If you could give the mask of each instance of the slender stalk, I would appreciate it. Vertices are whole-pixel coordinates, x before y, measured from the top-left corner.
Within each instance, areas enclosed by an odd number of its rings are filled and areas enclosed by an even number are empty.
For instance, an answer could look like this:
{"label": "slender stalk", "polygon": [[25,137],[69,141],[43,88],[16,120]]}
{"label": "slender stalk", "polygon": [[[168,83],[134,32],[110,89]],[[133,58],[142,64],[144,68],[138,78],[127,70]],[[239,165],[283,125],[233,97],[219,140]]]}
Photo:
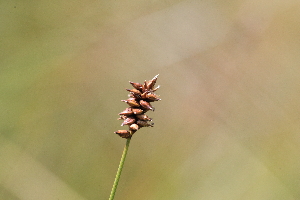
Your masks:
{"label": "slender stalk", "polygon": [[115,195],[115,194],[118,184],[121,174],[123,167],[126,157],[129,146],[131,139],[132,138],[127,138],[126,144],[124,148],[122,156],[120,162],[117,173],[115,179],[111,192],[109,199],[109,200],[113,200]]}

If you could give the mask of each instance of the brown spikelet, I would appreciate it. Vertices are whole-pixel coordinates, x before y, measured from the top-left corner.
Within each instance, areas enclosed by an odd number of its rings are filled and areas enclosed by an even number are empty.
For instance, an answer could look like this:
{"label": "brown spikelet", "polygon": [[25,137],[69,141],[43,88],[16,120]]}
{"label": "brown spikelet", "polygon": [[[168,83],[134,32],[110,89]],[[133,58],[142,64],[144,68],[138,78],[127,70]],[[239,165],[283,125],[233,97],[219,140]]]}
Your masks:
{"label": "brown spikelet", "polygon": [[126,117],[121,125],[122,126],[126,125],[130,125],[134,123],[136,121],[135,117]]}
{"label": "brown spikelet", "polygon": [[149,102],[148,102],[144,100],[140,100],[140,102],[139,102],[141,107],[145,110],[143,111],[146,111],[150,110],[154,111],[154,109]]}
{"label": "brown spikelet", "polygon": [[132,108],[130,107],[128,108],[127,108],[123,111],[120,113],[119,114],[119,115],[123,115],[128,116],[133,114],[134,113]]}
{"label": "brown spikelet", "polygon": [[152,102],[161,100],[157,94],[153,93],[160,87],[153,88],[158,78],[158,74],[152,79],[143,83],[143,84],[131,82],[129,83],[135,88],[131,89],[125,89],[130,93],[129,96],[130,98],[126,100],[120,100],[130,105],[125,110],[119,113],[120,117],[119,119],[124,120],[121,126],[128,125],[130,130],[119,130],[114,133],[118,134],[121,138],[131,138],[134,133],[138,130],[143,127],[153,127],[154,123],[149,123],[153,120],[148,117],[145,113],[150,110],[154,111],[154,107],[149,103]]}
{"label": "brown spikelet", "polygon": [[149,127],[149,126],[153,127],[154,123],[150,123],[150,124],[145,121],[141,120],[138,120],[136,123],[141,127]]}
{"label": "brown spikelet", "polygon": [[132,112],[137,115],[137,114],[141,114],[144,113],[144,110],[143,110],[139,108],[132,108]]}
{"label": "brown spikelet", "polygon": [[140,115],[136,115],[137,119],[145,121],[151,121],[152,119],[147,116],[148,115],[142,114],[138,114]]}
{"label": "brown spikelet", "polygon": [[131,136],[130,132],[126,130],[119,130],[114,133],[118,134],[120,137],[125,138],[130,138]]}
{"label": "brown spikelet", "polygon": [[129,81],[132,86],[136,89],[141,90],[142,88],[142,84],[138,83],[136,83]]}
{"label": "brown spikelet", "polygon": [[137,131],[139,128],[140,127],[136,124],[131,124],[129,127],[130,130],[133,131]]}
{"label": "brown spikelet", "polygon": [[159,96],[153,93],[147,93],[146,96],[147,99],[152,102],[153,101],[158,101],[161,99],[158,98]]}
{"label": "brown spikelet", "polygon": [[126,100],[120,100],[124,102],[125,102],[131,107],[139,107],[140,105],[139,104],[136,100],[136,98],[130,98]]}

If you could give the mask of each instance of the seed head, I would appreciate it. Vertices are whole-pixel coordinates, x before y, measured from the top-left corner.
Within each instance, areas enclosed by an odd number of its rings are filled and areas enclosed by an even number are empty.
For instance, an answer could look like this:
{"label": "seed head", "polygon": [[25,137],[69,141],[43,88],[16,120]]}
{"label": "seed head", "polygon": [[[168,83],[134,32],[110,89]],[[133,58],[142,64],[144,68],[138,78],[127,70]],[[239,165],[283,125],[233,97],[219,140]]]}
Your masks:
{"label": "seed head", "polygon": [[160,87],[153,88],[157,80],[158,74],[152,79],[141,84],[140,83],[128,82],[135,88],[131,89],[125,89],[130,93],[129,96],[130,98],[126,100],[120,100],[130,105],[125,110],[119,113],[120,117],[119,119],[124,121],[120,126],[129,125],[129,131],[125,130],[119,130],[114,133],[118,134],[121,138],[131,138],[134,133],[138,130],[143,127],[153,127],[154,123],[149,122],[153,120],[148,117],[145,113],[150,110],[154,111],[154,107],[149,103],[152,102],[161,100],[157,94],[153,93]]}

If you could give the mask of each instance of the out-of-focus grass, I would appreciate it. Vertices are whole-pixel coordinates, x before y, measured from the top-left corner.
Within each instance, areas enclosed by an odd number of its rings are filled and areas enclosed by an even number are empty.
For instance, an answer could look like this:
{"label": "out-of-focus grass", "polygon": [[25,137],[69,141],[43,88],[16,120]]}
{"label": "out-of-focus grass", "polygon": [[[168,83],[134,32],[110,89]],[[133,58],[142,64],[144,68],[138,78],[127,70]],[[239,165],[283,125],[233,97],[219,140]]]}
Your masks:
{"label": "out-of-focus grass", "polygon": [[117,114],[127,106],[119,100],[126,99],[127,92],[123,88],[130,88],[129,80],[141,82],[159,73],[158,84],[163,85],[158,91],[163,101],[155,103],[156,111],[148,114],[154,119],[155,127],[140,130],[133,138],[116,195],[117,199],[299,199],[299,151],[299,99],[300,82],[299,77],[299,2],[290,0],[282,2],[266,1],[237,1],[224,4],[224,1],[174,1],[170,2],[152,1],[128,1],[117,2],[77,1],[1,2],[0,41],[0,199],[107,199],[111,188],[125,141],[113,134],[122,122],[116,120]]}

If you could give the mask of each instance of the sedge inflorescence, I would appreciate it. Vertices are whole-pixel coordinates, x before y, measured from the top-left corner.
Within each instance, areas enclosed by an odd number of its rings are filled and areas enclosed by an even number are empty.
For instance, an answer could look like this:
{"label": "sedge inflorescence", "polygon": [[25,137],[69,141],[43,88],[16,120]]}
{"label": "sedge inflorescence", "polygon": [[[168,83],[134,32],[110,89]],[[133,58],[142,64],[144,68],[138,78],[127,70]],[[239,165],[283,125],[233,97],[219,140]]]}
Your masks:
{"label": "sedge inflorescence", "polygon": [[127,103],[130,106],[120,113],[119,112],[120,117],[119,119],[124,121],[120,126],[128,125],[130,130],[119,130],[114,133],[118,134],[121,138],[131,138],[134,133],[139,129],[143,127],[153,127],[154,123],[153,123],[151,118],[148,117],[145,113],[150,110],[154,111],[154,107],[151,104],[151,102],[162,100],[154,93],[159,87],[154,88],[158,75],[157,75],[152,79],[143,83],[145,84],[135,83],[130,81],[130,84],[135,88],[131,89],[125,89],[130,92],[128,100],[120,100]]}

